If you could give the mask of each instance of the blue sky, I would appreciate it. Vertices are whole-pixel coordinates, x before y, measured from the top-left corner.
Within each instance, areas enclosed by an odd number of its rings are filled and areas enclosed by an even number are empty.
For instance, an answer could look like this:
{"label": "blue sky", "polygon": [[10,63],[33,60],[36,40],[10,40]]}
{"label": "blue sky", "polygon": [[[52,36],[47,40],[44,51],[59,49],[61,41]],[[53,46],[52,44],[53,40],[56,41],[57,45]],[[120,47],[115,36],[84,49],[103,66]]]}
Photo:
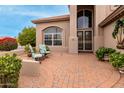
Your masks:
{"label": "blue sky", "polygon": [[7,6],[9,5],[4,6],[6,5],[0,5],[0,36],[10,36],[14,37],[18,35],[19,31],[20,33],[21,31],[24,27],[32,26],[36,26],[32,23],[31,24],[31,20],[37,19],[39,18],[43,18],[52,16],[56,16],[60,15],[69,14],[68,6],[60,5],[16,5],[18,6],[13,5]]}

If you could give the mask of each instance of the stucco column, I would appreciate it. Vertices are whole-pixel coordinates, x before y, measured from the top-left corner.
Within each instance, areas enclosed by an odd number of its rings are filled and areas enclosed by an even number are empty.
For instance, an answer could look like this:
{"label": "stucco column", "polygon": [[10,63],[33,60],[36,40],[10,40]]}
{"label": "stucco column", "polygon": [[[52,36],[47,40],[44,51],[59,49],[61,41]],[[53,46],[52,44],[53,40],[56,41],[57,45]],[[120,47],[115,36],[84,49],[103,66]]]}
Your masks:
{"label": "stucco column", "polygon": [[[94,12],[95,10],[94,15],[94,24],[95,22],[94,27],[94,33],[95,31],[94,36],[94,53],[99,47],[103,47],[104,46],[104,42],[103,39],[104,41],[104,37],[105,36],[101,35],[100,34],[102,30],[99,26],[98,26],[101,21],[105,18],[106,14],[106,9],[105,11],[106,7],[106,6],[97,5],[93,8],[95,9]],[[102,14],[102,15],[101,16],[101,14]]]}
{"label": "stucco column", "polygon": [[42,42],[42,32],[40,27],[37,23],[36,28],[36,49],[38,52],[39,48],[39,44],[43,43]]}
{"label": "stucco column", "polygon": [[69,53],[78,53],[78,44],[77,31],[77,5],[70,5],[70,30],[69,43]]}

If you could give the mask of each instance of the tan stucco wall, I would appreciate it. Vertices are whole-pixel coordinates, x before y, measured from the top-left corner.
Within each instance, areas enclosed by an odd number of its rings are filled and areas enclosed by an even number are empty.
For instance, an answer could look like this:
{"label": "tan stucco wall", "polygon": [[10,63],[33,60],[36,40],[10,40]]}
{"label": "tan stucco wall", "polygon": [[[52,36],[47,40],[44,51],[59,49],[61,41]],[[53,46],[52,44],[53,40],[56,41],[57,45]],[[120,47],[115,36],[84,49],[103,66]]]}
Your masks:
{"label": "tan stucco wall", "polygon": [[69,53],[78,53],[78,44],[77,31],[77,6],[75,5],[71,5],[70,8],[70,28],[69,41],[69,51],[68,49]]}
{"label": "tan stucco wall", "polygon": [[105,13],[106,9],[106,6],[97,5],[93,8],[95,8],[94,11],[94,53],[99,47],[103,46],[103,35],[99,33],[100,27],[99,29],[98,25],[106,16],[106,11]]}
{"label": "tan stucco wall", "polygon": [[105,9],[106,13],[106,16],[109,16],[114,10],[118,8],[119,7],[114,7],[114,5],[106,5],[106,11]]}
{"label": "tan stucco wall", "polygon": [[98,26],[100,22],[102,22],[108,15],[109,17],[109,13],[110,14],[117,8],[113,9],[112,10],[111,5],[96,5],[94,11],[94,33],[95,31],[94,36],[94,52],[100,47],[104,46],[104,38],[103,35],[104,35],[103,31],[104,33],[103,29],[99,28],[99,26]]}
{"label": "tan stucco wall", "polygon": [[[63,45],[60,47],[56,46],[58,47],[53,46],[55,47],[50,47],[52,50],[67,51],[71,53],[78,53],[78,46],[77,29],[77,10],[79,10],[81,8],[85,8],[88,7],[92,9],[93,8],[94,12],[94,28],[93,26],[94,34],[93,51],[95,52],[98,48],[104,46],[104,44],[104,42],[107,47],[108,45],[109,47],[108,43],[105,43],[108,40],[103,40],[107,37],[106,34],[108,33],[104,33],[104,32],[109,29],[110,29],[109,26],[103,29],[99,28],[99,23],[103,21],[108,15],[114,11],[115,10],[111,10],[110,5],[99,5],[93,6],[95,7],[85,6],[81,7],[77,9],[77,5],[70,5],[70,9],[69,7],[70,13],[70,21],[65,21],[53,22],[38,24],[36,26],[37,33],[36,34],[37,38],[36,39],[37,50],[40,43],[43,43],[43,37],[42,37],[43,35],[42,30],[46,28],[51,26],[55,26],[59,27],[63,29]],[[104,38],[104,34],[105,34],[105,36]],[[104,31],[102,30],[106,30]],[[108,38],[110,38],[109,36]]]}
{"label": "tan stucco wall", "polygon": [[49,46],[51,49],[51,50],[58,51],[67,51],[68,49],[68,43],[69,39],[68,41],[69,37],[68,38],[69,34],[69,21],[60,21],[58,22],[53,22],[47,23],[37,24],[36,27],[36,31],[37,29],[36,34],[36,38],[37,36],[36,41],[36,46],[38,51],[39,47],[39,44],[43,43],[43,30],[48,27],[55,26],[62,28],[62,46],[53,46],[55,47]]}
{"label": "tan stucco wall", "polygon": [[112,33],[114,29],[115,22],[112,23],[103,28],[104,32],[104,47],[107,47],[116,49],[116,50],[121,52],[124,53],[124,50],[120,49],[118,49],[116,48],[117,42],[116,38],[115,40],[114,38],[113,40]]}

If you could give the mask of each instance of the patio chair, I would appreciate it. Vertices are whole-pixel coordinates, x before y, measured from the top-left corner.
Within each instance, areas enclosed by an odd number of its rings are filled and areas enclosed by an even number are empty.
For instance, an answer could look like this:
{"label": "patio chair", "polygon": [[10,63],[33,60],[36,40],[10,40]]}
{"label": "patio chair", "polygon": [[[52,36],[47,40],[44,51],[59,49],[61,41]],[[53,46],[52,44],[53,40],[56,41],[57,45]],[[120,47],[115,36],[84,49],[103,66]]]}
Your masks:
{"label": "patio chair", "polygon": [[31,45],[29,43],[30,52],[31,50],[32,58],[37,61],[38,61],[42,59],[43,59],[43,54],[37,53],[35,53]]}
{"label": "patio chair", "polygon": [[48,51],[45,44],[41,44],[39,45],[40,53],[45,55],[50,54],[50,51]]}

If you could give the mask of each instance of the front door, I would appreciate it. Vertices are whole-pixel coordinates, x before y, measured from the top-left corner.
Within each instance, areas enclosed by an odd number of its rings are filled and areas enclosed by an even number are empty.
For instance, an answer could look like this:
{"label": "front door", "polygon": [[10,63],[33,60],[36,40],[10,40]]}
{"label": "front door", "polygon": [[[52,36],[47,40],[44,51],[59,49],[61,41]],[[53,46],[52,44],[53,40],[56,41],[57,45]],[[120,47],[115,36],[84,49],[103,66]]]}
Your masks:
{"label": "front door", "polygon": [[79,52],[83,51],[88,52],[92,52],[93,50],[93,17],[92,10],[90,10],[82,9],[82,10],[78,12],[77,17],[77,29],[78,43],[78,50]]}
{"label": "front door", "polygon": [[92,45],[93,47],[92,43],[93,44],[92,40],[93,42],[92,37],[92,31],[87,31],[83,30],[85,31],[78,31],[78,35],[77,33],[78,37],[78,50],[79,52],[84,51],[91,52],[92,50]]}

